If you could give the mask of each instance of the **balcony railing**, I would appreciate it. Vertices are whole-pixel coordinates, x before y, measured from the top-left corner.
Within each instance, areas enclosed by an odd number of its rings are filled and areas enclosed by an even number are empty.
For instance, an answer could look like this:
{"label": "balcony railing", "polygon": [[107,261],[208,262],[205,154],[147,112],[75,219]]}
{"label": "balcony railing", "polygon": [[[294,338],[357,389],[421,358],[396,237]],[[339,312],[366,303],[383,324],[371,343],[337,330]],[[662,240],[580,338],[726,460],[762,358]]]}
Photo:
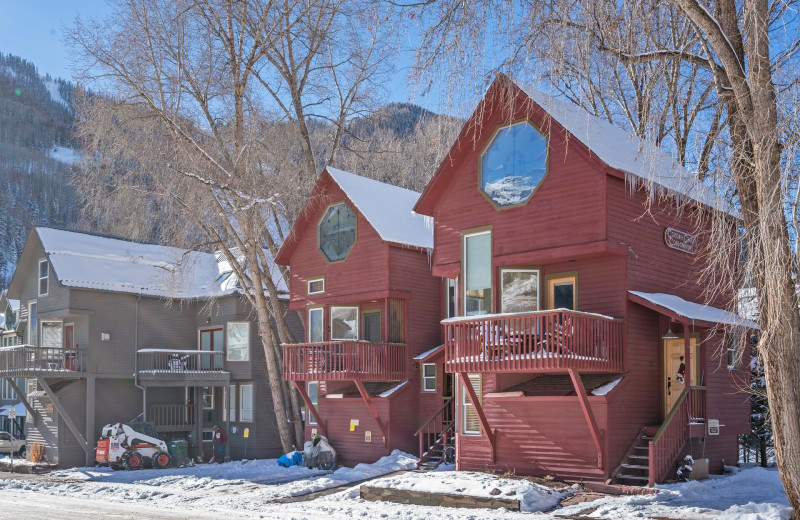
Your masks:
{"label": "balcony railing", "polygon": [[560,309],[527,313],[501,314],[452,318],[444,321],[446,372],[558,372],[574,368],[583,372],[616,372],[622,370],[623,334],[624,321],[600,315]]}
{"label": "balcony railing", "polygon": [[88,353],[86,348],[69,349],[46,347],[41,347],[29,345],[18,345],[16,346],[0,348],[0,374],[4,377],[34,377],[38,376],[49,377],[62,377],[71,378],[80,377],[86,373]]}
{"label": "balcony railing", "polygon": [[334,341],[332,342],[282,345],[283,351],[283,379],[296,381],[313,380],[401,381],[408,379],[407,374],[409,359],[406,344],[363,342],[365,341]]}
{"label": "balcony railing", "polygon": [[195,424],[195,405],[179,404],[161,404],[150,406],[149,413],[147,419],[153,423],[157,432],[167,432],[190,431],[194,428]]}
{"label": "balcony railing", "polygon": [[137,369],[139,381],[146,385],[157,386],[184,386],[194,384],[214,385],[218,386],[227,383],[230,378],[230,373],[224,369],[224,353],[217,351],[195,350],[142,348],[137,351]]}

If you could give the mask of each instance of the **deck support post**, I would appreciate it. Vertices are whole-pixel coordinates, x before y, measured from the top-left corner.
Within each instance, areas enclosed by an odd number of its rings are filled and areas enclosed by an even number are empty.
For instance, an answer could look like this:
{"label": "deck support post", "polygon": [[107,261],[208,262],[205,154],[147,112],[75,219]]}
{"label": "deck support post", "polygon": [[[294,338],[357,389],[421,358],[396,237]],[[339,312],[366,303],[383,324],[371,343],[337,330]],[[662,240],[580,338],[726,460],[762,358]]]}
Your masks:
{"label": "deck support post", "polygon": [[48,396],[59,414],[64,420],[66,424],[80,445],[86,453],[88,458],[91,454],[92,449],[76,426],[58,398],[47,383],[43,377],[39,376],[36,379],[39,384]]}
{"label": "deck support post", "polygon": [[28,413],[31,417],[35,419],[37,415],[37,413],[33,407],[27,399],[27,395],[19,388],[13,380],[13,378],[6,378],[6,380],[9,384],[25,407]]}
{"label": "deck support post", "polygon": [[389,433],[387,427],[380,418],[378,413],[367,392],[361,381],[355,380],[352,382],[354,382],[371,415],[379,427],[383,435],[384,441],[384,447],[388,447],[389,443]]}
{"label": "deck support post", "polygon": [[685,388],[690,389],[693,383],[692,378],[692,370],[695,368],[691,366],[692,360],[690,344],[689,323],[688,321],[682,322],[684,331],[683,335],[684,337],[684,346],[685,352],[684,356],[685,364],[684,382]]}
{"label": "deck support post", "polygon": [[465,372],[459,372],[458,374],[462,385],[470,401],[471,402],[481,424],[483,431],[490,443],[491,459],[493,465],[496,461],[496,430],[492,430],[489,424],[481,405],[473,388],[469,380],[468,374]]}
{"label": "deck support post", "polygon": [[603,457],[602,441],[601,439],[602,433],[598,427],[593,413],[584,387],[579,375],[572,369],[568,369],[569,374],[573,384],[581,406],[584,415],[588,424],[597,452],[597,467],[602,470],[604,464]]}
{"label": "deck support post", "polygon": [[[96,377],[93,373],[88,375],[87,374],[86,383],[86,435],[87,441],[93,440],[95,429],[95,411],[96,389]],[[89,466],[95,462],[95,454],[93,453],[90,445],[86,453],[86,465]]]}
{"label": "deck support post", "polygon": [[307,408],[311,413],[317,423],[317,427],[319,430],[321,435],[327,436],[325,424],[322,420],[316,408],[309,398],[304,385],[302,381],[294,381],[295,386],[297,389]]}

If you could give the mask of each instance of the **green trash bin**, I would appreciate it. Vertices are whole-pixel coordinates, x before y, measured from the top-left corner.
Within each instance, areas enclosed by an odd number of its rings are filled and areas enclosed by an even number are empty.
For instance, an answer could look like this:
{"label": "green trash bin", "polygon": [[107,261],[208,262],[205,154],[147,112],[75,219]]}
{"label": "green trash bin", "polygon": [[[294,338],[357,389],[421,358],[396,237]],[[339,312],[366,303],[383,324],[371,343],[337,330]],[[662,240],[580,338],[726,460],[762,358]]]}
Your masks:
{"label": "green trash bin", "polygon": [[183,439],[177,439],[169,442],[169,450],[173,457],[181,457],[188,458],[188,442]]}

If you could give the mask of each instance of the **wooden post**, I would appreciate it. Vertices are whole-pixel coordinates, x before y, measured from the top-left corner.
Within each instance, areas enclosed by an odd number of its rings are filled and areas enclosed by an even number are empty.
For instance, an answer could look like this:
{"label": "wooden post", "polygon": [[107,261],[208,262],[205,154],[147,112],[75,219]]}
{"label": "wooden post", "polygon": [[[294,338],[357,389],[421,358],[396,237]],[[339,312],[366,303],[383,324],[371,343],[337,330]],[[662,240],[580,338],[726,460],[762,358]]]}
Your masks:
{"label": "wooden post", "polygon": [[226,437],[225,450],[226,456],[224,457],[228,460],[231,460],[231,456],[229,443],[230,429],[230,419],[231,415],[230,402],[230,385],[228,384],[223,387],[223,394],[224,406],[227,411],[226,414],[226,425],[225,423]]}
{"label": "wooden post", "polygon": [[[95,433],[95,412],[96,378],[94,374],[88,374],[86,380],[86,437],[88,442],[92,443]],[[92,449],[92,445],[90,444],[86,453],[86,465],[89,466],[95,463],[95,459]]]}
{"label": "wooden post", "polygon": [[574,369],[568,369],[569,374],[575,388],[583,412],[589,426],[591,435],[597,449],[598,461],[598,468],[603,469],[603,451],[600,437],[601,435],[593,413],[591,409],[585,389],[579,376]]}
{"label": "wooden post", "polygon": [[685,372],[684,377],[685,381],[684,383],[686,389],[691,388],[692,383],[691,376],[693,367],[691,365],[691,350],[690,345],[689,324],[687,320],[683,322],[684,336],[684,342],[685,352],[684,356],[685,362]]}
{"label": "wooden post", "polygon": [[374,406],[365,388],[361,382],[357,380],[353,380],[366,405],[368,410],[382,432],[384,439],[384,446],[388,448],[388,431],[386,426],[380,418],[376,408]]}

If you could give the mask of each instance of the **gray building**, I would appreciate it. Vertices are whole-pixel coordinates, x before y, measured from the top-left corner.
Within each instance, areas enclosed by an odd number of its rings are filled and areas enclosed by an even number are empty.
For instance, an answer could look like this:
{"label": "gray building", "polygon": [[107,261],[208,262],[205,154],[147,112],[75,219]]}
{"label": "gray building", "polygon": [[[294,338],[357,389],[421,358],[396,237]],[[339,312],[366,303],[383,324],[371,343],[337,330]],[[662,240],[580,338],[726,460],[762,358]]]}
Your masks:
{"label": "gray building", "polygon": [[[92,234],[37,227],[30,232],[8,290],[8,297],[20,301],[16,328],[22,332],[22,344],[0,348],[0,374],[17,393],[27,411],[27,444],[42,443],[47,459],[65,468],[93,463],[95,443],[104,424],[120,422],[151,422],[162,439],[188,439],[191,453],[206,460],[211,456],[213,426],[219,424],[227,426],[231,458],[256,458],[277,456],[281,451],[268,384],[264,377],[266,364],[254,313],[243,296],[224,256],[136,242]],[[294,312],[286,317],[293,331],[302,338],[302,328]],[[26,389],[15,383],[14,378],[27,378]]]}

